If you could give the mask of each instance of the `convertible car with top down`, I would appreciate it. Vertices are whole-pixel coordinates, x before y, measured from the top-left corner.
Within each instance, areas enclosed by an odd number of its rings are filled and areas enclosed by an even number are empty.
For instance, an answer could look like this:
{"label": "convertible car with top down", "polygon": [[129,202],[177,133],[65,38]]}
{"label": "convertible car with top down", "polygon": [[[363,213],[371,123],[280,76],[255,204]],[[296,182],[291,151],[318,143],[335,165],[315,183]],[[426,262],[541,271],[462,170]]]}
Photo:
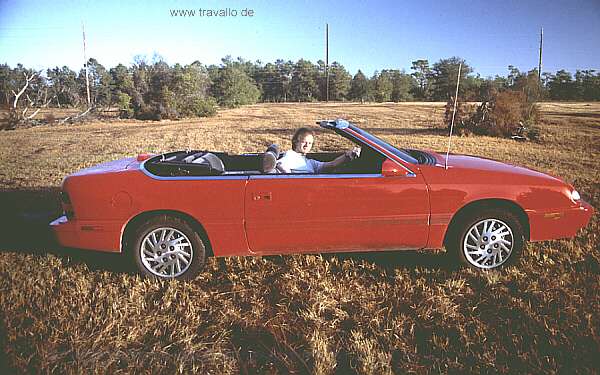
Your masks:
{"label": "convertible car with top down", "polygon": [[[334,170],[324,174],[268,173],[262,169],[262,153],[234,155],[223,152],[179,151],[156,155],[143,154],[86,168],[66,177],[62,185],[61,199],[64,214],[50,224],[60,244],[67,247],[125,253],[131,256],[143,274],[160,278],[191,279],[199,272],[207,256],[233,256],[444,248],[465,265],[478,269],[494,269],[517,261],[526,241],[540,241],[571,237],[590,220],[594,210],[571,185],[555,177],[533,170],[479,157],[451,154],[448,158],[435,152],[397,148],[345,120],[319,121],[320,126],[348,139],[363,150],[358,157]],[[308,153],[309,158],[324,161],[334,160],[340,153]]]}

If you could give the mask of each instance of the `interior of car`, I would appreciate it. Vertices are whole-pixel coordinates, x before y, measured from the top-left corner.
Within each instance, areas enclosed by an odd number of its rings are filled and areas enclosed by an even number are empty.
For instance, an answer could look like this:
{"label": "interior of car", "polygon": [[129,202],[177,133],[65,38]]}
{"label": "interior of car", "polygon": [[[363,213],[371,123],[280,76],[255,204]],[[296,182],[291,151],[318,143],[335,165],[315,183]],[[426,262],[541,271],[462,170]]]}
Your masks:
{"label": "interior of car", "polygon": [[[244,175],[263,174],[262,163],[263,153],[255,153],[236,155],[231,155],[227,153],[212,152],[195,150],[187,150],[168,153],[156,156],[148,160],[145,164],[146,170],[155,175],[166,177],[195,176]],[[381,173],[381,167],[385,157],[369,147],[362,147],[362,151],[359,157],[345,163],[327,174],[374,174]],[[343,152],[320,152],[307,154],[306,157],[325,162],[330,161],[343,154]]]}

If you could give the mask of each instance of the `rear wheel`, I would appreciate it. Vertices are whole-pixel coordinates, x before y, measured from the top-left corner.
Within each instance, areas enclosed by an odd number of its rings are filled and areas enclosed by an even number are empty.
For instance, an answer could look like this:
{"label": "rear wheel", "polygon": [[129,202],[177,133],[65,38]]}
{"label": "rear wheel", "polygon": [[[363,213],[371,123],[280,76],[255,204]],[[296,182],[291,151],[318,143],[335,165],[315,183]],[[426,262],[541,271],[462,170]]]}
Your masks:
{"label": "rear wheel", "polygon": [[448,243],[449,250],[458,255],[459,260],[464,264],[477,269],[494,269],[515,263],[521,255],[525,240],[522,225],[514,215],[506,211],[494,209],[489,209],[468,216],[461,222]]}
{"label": "rear wheel", "polygon": [[186,221],[176,217],[162,215],[148,220],[142,223],[135,232],[132,252],[138,269],[145,275],[158,278],[186,280],[194,278],[199,272],[205,260],[206,247],[201,237]]}

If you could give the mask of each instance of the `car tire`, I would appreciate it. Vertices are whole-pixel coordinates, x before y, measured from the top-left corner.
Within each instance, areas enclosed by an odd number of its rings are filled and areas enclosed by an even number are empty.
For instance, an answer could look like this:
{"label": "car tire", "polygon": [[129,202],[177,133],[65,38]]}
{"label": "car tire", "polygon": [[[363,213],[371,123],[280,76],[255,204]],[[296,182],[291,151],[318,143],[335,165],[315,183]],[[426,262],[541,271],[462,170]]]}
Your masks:
{"label": "car tire", "polygon": [[205,243],[198,233],[184,220],[180,218],[166,215],[161,215],[147,220],[137,227],[134,236],[133,246],[131,250],[136,265],[141,273],[147,276],[162,279],[168,279],[189,280],[194,278],[200,271],[205,261],[206,251]]}
{"label": "car tire", "polygon": [[460,219],[447,245],[450,252],[458,256],[458,260],[463,264],[478,270],[492,270],[516,263],[520,258],[525,242],[523,227],[517,217],[508,211],[497,209],[486,209],[486,210],[468,215]]}

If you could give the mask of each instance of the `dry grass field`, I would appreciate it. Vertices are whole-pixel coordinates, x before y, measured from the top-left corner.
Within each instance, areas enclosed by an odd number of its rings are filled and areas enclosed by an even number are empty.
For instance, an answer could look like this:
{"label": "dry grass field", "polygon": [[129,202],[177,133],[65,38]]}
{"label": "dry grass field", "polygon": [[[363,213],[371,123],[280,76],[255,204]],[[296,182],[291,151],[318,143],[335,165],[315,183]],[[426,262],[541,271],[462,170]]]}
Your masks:
{"label": "dry grass field", "polygon": [[[402,147],[446,150],[446,132],[436,128],[443,116],[442,103],[403,103],[399,104],[264,104],[223,111],[213,118],[155,122],[127,121],[94,122],[77,125],[49,125],[0,132],[0,373],[243,373],[391,374],[402,373],[597,373],[600,348],[600,231],[598,213],[575,239],[528,244],[520,264],[495,272],[478,272],[456,268],[444,253],[406,252],[209,259],[202,275],[190,282],[166,282],[144,279],[136,275],[126,256],[59,248],[48,233],[47,222],[59,213],[57,194],[63,177],[83,167],[139,153],[191,148],[257,153],[274,141],[287,149],[294,129],[318,119],[344,117]],[[455,137],[452,151],[484,156],[537,169],[561,177],[575,186],[596,209],[600,208],[600,103],[546,103],[541,106],[543,137],[537,144],[479,136]],[[315,147],[318,152],[346,147],[337,137],[319,131]]]}

